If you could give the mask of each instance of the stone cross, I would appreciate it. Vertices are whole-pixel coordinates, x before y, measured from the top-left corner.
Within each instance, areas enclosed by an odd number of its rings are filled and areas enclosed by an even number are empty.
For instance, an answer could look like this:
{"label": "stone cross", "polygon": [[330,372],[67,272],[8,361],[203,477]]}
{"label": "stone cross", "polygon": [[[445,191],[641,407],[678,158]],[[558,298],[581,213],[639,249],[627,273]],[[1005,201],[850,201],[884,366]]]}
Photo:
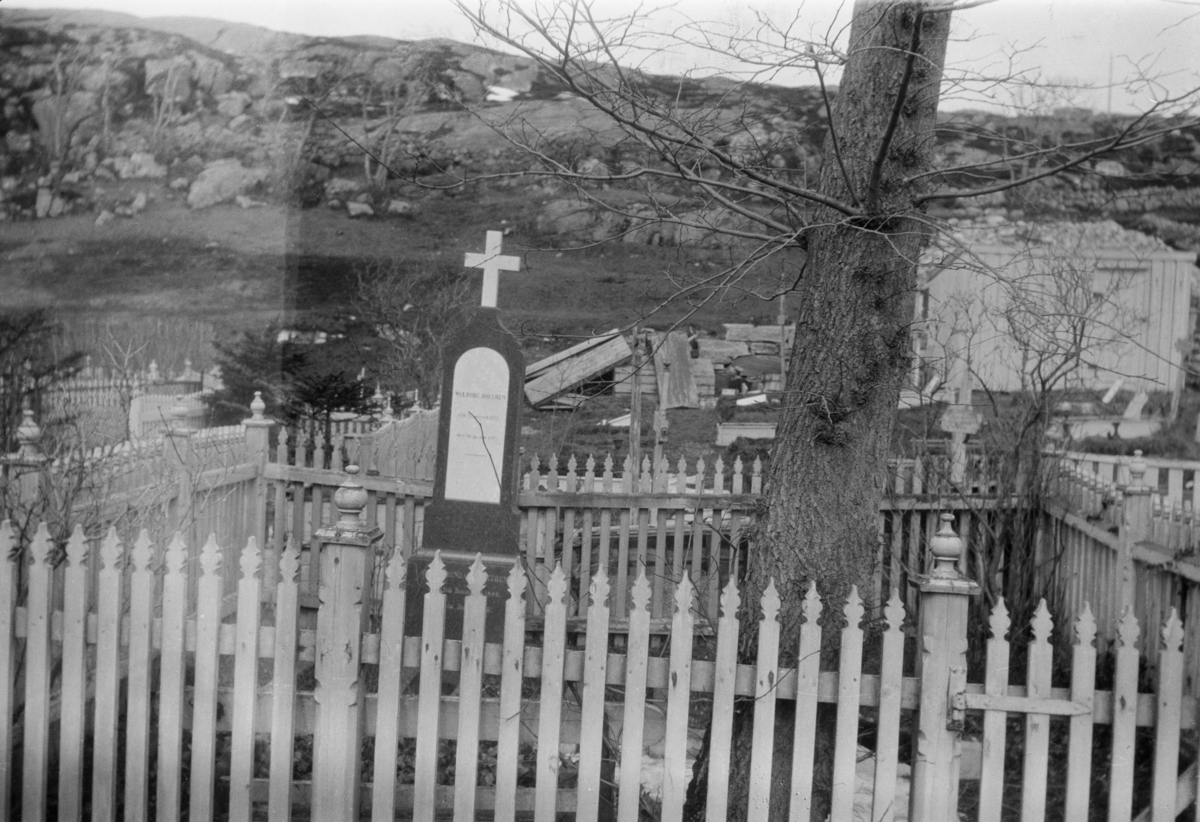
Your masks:
{"label": "stone cross", "polygon": [[493,308],[497,307],[498,280],[500,271],[520,271],[520,257],[501,255],[503,234],[499,231],[487,231],[485,253],[466,253],[464,267],[481,268],[484,273],[483,280],[481,306]]}

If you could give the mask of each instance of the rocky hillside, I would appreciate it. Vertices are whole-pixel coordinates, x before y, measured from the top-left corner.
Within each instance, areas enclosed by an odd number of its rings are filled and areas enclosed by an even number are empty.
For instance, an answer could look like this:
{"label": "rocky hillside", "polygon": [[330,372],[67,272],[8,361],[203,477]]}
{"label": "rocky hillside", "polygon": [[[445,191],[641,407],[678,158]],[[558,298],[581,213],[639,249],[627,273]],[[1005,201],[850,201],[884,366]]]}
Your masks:
{"label": "rocky hillside", "polygon": [[[642,146],[626,138],[526,59],[449,41],[404,42],[377,37],[315,38],[196,18],[140,18],[104,12],[40,12],[0,8],[0,220],[43,219],[69,213],[94,213],[99,221],[135,216],[141,195],[109,183],[123,179],[159,180],[197,209],[238,198],[245,207],[267,198],[297,206],[345,209],[355,216],[403,219],[419,211],[428,196],[453,196],[463,189],[435,192],[419,185],[535,167],[537,163],[491,128],[500,125],[536,136],[543,151],[579,170],[621,168],[624,164],[653,162]],[[1159,237],[1177,248],[1200,250],[1200,131],[1184,129],[1096,164],[1088,173],[1066,174],[1023,192],[943,206],[939,216],[972,219],[1110,218]],[[734,87],[728,80],[645,77],[642,82],[695,111],[720,104],[707,126],[725,134],[727,146],[799,177],[813,176],[825,135],[824,112],[815,90],[761,86]],[[1083,139],[1109,133],[1121,123],[1085,111],[1063,110],[1035,118],[1006,118],[995,114],[957,113],[946,117],[939,142],[947,165],[994,159],[1002,151],[996,135],[1018,135],[1029,141]],[[630,218],[602,213],[551,181],[508,178],[481,185],[530,187],[529,227],[562,239],[599,239],[625,232],[627,241],[651,244],[718,243],[715,237],[690,235],[651,221],[629,234]],[[644,208],[632,191],[596,188],[596,198],[612,200],[634,215]],[[687,191],[665,191],[687,210]]]}

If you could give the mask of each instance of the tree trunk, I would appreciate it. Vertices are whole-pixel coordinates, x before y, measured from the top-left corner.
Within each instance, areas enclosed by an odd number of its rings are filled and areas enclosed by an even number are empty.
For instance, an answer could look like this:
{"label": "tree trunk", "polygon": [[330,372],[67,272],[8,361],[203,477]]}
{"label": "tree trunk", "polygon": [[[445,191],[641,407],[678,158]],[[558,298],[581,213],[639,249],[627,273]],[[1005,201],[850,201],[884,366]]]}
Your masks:
{"label": "tree trunk", "polygon": [[[843,598],[855,584],[869,609],[880,604],[869,601],[878,541],[876,520],[886,481],[885,466],[900,389],[907,374],[917,262],[928,231],[914,200],[926,187],[906,179],[931,167],[935,142],[934,128],[950,13],[930,11],[929,4],[891,0],[858,0],[854,9],[846,68],[832,108],[832,128],[825,144],[819,191],[845,203],[857,203],[867,217],[850,217],[825,207],[812,214],[806,266],[796,288],[798,316],[782,416],[748,563],[741,610],[742,661],[753,663],[761,592],[772,578],[783,600],[780,615],[783,664],[794,665],[803,593],[812,579],[826,600],[825,636],[836,636]],[[734,730],[729,820],[745,819],[750,768],[750,736],[753,702],[740,706]],[[770,818],[786,819],[790,784],[791,718],[782,714],[777,726]],[[703,752],[689,798],[689,818],[701,818],[707,783]],[[811,818],[821,821],[827,812],[829,774],[816,773],[815,788],[823,795]],[[819,749],[816,762],[832,765]]]}

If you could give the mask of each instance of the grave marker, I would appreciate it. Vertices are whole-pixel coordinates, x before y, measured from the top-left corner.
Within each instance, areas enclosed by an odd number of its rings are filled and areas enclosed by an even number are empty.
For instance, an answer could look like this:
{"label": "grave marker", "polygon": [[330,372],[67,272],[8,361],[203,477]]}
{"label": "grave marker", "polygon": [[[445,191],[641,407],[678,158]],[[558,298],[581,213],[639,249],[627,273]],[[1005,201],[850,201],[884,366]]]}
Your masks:
{"label": "grave marker", "polygon": [[964,368],[961,374],[956,394],[957,403],[947,407],[939,421],[939,427],[944,431],[951,434],[950,460],[951,464],[951,481],[961,489],[965,479],[967,463],[966,436],[978,433],[982,423],[982,415],[972,407],[973,379],[969,370]]}
{"label": "grave marker", "polygon": [[[439,550],[448,572],[443,590],[448,594],[447,636],[453,638],[461,628],[462,597],[467,594],[466,574],[477,553],[482,554],[489,575],[483,592],[496,600],[501,618],[509,571],[518,559],[519,515],[517,504],[517,450],[525,364],[516,338],[503,327],[496,304],[499,271],[519,271],[519,258],[501,256],[502,233],[489,231],[486,253],[467,253],[464,265],[484,270],[482,300],[468,324],[445,346],[438,428],[437,456],[432,499],[426,509],[421,549],[414,554],[409,573],[409,619],[420,625],[425,566]],[[488,616],[488,641],[496,640],[503,623]]]}

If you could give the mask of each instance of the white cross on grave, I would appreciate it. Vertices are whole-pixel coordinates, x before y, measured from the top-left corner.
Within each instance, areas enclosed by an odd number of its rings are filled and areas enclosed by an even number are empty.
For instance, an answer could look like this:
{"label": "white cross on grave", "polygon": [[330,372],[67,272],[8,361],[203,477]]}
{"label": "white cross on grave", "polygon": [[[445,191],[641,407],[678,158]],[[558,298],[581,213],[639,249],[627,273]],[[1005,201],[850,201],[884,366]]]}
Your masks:
{"label": "white cross on grave", "polygon": [[487,231],[486,249],[484,253],[466,253],[464,267],[479,268],[484,271],[482,290],[481,306],[495,308],[497,304],[499,271],[520,271],[520,257],[501,255],[503,234],[499,231]]}

